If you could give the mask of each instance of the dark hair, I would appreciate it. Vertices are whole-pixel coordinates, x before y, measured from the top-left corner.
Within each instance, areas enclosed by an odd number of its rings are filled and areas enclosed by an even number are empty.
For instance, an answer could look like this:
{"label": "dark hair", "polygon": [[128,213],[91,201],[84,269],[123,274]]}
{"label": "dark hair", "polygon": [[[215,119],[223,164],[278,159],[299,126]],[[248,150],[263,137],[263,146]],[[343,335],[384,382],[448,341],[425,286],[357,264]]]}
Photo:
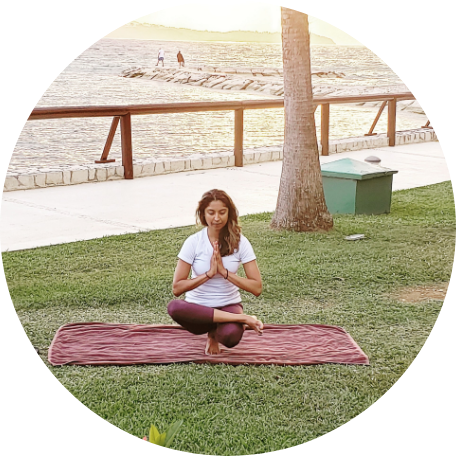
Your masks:
{"label": "dark hair", "polygon": [[203,226],[208,226],[205,217],[205,211],[211,202],[216,201],[221,201],[228,209],[228,219],[226,224],[220,232],[219,239],[220,250],[221,256],[225,256],[233,254],[236,249],[238,249],[241,235],[241,228],[238,223],[238,211],[232,200],[227,193],[222,190],[214,189],[204,193],[201,200],[199,201],[196,213],[197,222],[200,222]]}

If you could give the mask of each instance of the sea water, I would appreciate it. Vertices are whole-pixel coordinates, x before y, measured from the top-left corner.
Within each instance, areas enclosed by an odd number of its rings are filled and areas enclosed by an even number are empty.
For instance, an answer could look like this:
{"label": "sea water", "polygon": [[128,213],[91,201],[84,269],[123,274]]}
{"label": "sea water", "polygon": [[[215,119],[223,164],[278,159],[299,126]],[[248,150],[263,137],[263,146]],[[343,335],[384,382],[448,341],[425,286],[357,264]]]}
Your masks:
{"label": "sea water", "polygon": [[[261,99],[276,97],[248,92],[214,90],[186,85],[156,82],[142,79],[129,79],[118,76],[121,71],[130,67],[152,68],[156,63],[159,46],[165,49],[165,67],[177,67],[176,53],[180,50],[189,66],[206,65],[241,68],[282,68],[281,44],[266,43],[191,42],[111,39],[102,39],[78,56],[50,85],[38,103],[38,107],[51,106],[117,105],[159,103]],[[110,127],[111,118],[72,118],[27,121],[18,140],[10,162],[9,172],[36,172],[64,166],[71,167],[91,163],[100,158]],[[199,112],[191,113],[132,116],[132,134],[134,157],[141,158],[191,155],[197,153],[207,154],[234,149],[234,112]],[[344,88],[351,93],[361,93],[368,89],[407,91],[407,87],[391,69],[367,48],[360,46],[330,46],[314,45],[311,51],[313,72],[332,71],[344,74],[344,78],[318,79],[317,83],[330,87]],[[283,144],[283,109],[246,110],[244,121],[244,148]],[[377,111],[350,105],[331,105],[330,139],[358,136],[368,132]],[[398,112],[397,130],[417,128],[425,123],[425,115],[410,112]],[[110,157],[121,161],[119,131],[111,149]],[[379,132],[386,131],[386,111],[375,129]],[[319,135],[319,110],[316,114],[317,130]]]}

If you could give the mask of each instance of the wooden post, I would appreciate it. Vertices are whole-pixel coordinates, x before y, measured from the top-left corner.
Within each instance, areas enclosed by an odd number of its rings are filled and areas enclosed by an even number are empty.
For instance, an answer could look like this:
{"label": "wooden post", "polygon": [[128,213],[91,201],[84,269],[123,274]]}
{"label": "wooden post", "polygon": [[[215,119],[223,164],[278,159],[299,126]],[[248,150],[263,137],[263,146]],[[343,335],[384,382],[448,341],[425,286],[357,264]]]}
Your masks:
{"label": "wooden post", "polygon": [[329,126],[330,108],[330,104],[321,104],[321,132],[322,156],[329,156]]}
{"label": "wooden post", "polygon": [[129,113],[121,116],[121,133],[122,155],[122,164],[124,167],[124,179],[133,179],[133,164],[132,149],[131,114]]}
{"label": "wooden post", "polygon": [[244,116],[243,118],[244,110],[242,109],[236,109],[235,112],[235,141],[234,146],[235,166],[239,167],[243,167],[243,122]]}
{"label": "wooden post", "polygon": [[384,101],[381,106],[373,123],[369,131],[365,136],[372,136],[377,134],[373,132],[378,121],[387,103],[387,101]]}
{"label": "wooden post", "polygon": [[115,162],[115,159],[107,159],[116,131],[120,118],[119,116],[115,116],[112,121],[110,129],[106,143],[102,154],[100,160],[95,160],[95,163],[106,163]]}
{"label": "wooden post", "polygon": [[396,99],[393,99],[388,101],[388,131],[387,131],[389,142],[389,146],[395,146],[396,140],[396,111],[397,103]]}

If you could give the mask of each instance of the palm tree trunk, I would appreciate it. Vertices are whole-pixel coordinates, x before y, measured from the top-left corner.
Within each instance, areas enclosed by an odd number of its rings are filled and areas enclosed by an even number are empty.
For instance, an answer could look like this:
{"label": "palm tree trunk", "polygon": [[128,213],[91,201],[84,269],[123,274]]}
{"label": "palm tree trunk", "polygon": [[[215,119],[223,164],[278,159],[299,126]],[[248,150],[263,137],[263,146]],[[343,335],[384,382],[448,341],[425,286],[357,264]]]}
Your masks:
{"label": "palm tree trunk", "polygon": [[327,209],[323,189],[315,124],[311,73],[309,24],[307,15],[299,12],[282,7],[282,32],[285,126],[283,164],[276,210],[271,223],[271,228],[298,231],[306,231],[329,230],[333,225],[333,220]]}

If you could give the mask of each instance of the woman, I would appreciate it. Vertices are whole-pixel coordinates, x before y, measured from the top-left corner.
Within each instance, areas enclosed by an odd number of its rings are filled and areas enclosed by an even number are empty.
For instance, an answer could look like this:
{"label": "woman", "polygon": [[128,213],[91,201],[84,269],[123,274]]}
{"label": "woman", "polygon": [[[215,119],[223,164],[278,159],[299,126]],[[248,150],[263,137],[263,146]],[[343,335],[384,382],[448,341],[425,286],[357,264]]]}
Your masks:
{"label": "woman", "polygon": [[[262,293],[262,284],[261,277],[256,261],[256,257],[249,241],[242,235],[238,220],[238,212],[232,200],[224,191],[215,189],[205,193],[198,205],[196,213],[197,218],[204,228],[186,240],[178,256],[178,261],[173,280],[173,294],[177,297],[186,292],[186,300],[172,300],[168,306],[168,313],[174,320],[193,334],[208,334],[205,353],[214,355],[221,352],[219,343],[229,348],[236,346],[241,340],[245,325],[262,335],[263,323],[254,316],[244,315],[239,288],[258,296]],[[241,262],[247,278],[239,277],[236,273]],[[191,269],[191,278],[188,278]]]}
{"label": "woman", "polygon": [[179,67],[179,68],[184,67],[184,58],[180,50],[179,50],[177,55],[177,59]]}

